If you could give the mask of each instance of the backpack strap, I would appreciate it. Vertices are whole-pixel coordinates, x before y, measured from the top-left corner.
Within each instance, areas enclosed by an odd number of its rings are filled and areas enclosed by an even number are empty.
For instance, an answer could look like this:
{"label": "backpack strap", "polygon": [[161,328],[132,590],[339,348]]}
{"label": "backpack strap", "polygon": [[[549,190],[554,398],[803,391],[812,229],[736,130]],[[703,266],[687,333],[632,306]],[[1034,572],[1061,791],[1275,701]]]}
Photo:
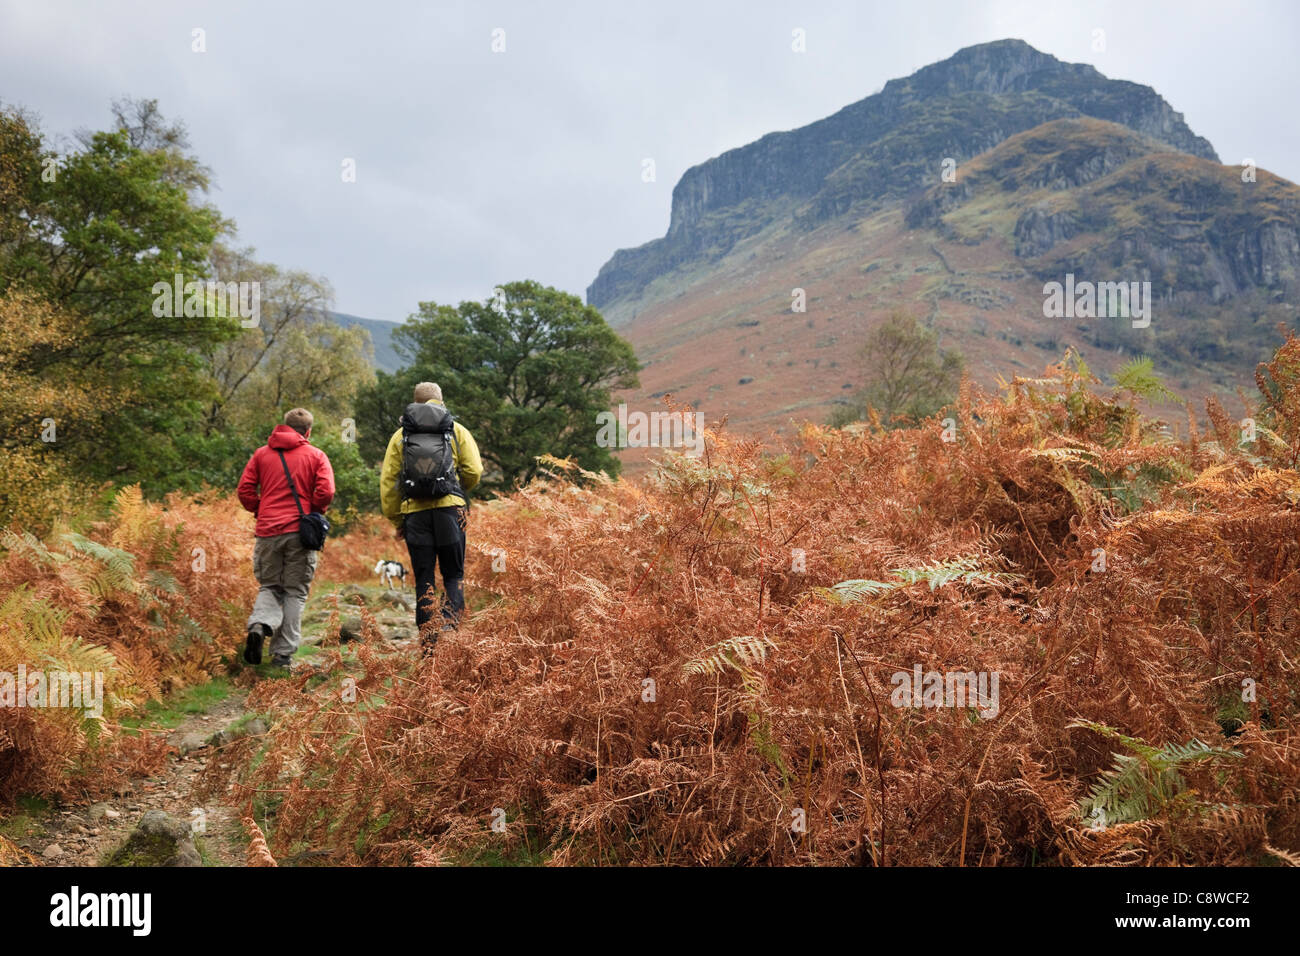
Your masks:
{"label": "backpack strap", "polygon": [[453,459],[451,469],[456,482],[457,489],[459,493],[458,496],[464,500],[467,511],[470,506],[470,500],[468,492],[464,489],[459,480],[457,461],[459,453],[459,447],[454,430],[455,422],[454,417],[452,417],[452,427],[450,431],[450,439],[453,450]]}
{"label": "backpack strap", "polygon": [[280,459],[291,491],[297,508],[300,519],[304,517],[304,513],[295,484],[288,468],[283,451],[276,449]]}

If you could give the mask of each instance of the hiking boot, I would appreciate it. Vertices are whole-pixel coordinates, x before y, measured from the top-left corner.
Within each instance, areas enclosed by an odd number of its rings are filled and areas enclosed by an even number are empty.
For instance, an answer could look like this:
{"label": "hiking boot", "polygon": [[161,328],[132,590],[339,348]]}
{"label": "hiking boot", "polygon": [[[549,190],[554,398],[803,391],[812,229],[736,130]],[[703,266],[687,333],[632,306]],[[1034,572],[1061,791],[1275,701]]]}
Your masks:
{"label": "hiking boot", "polygon": [[420,640],[421,652],[422,657],[427,657],[432,654],[441,635],[446,632],[454,632],[458,630],[456,623],[450,620],[445,620],[436,631],[432,631],[432,623],[426,623],[422,628],[422,635]]}
{"label": "hiking boot", "polygon": [[291,655],[285,655],[277,654],[272,656],[271,663],[273,667],[282,669],[287,671],[292,669],[293,664]]}
{"label": "hiking boot", "polygon": [[245,646],[242,657],[245,663],[252,665],[261,665],[263,656],[262,652],[264,640],[270,634],[270,630],[265,624],[252,624],[247,631]]}

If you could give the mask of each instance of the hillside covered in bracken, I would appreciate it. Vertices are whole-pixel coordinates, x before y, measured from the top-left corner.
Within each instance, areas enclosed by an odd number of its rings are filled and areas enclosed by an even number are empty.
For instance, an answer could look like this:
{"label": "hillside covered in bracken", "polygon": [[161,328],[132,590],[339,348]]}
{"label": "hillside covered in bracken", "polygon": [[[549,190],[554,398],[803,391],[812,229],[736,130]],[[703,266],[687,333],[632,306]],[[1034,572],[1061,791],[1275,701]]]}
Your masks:
{"label": "hillside covered in bracken", "polygon": [[[1208,401],[1208,432],[1189,413],[1183,441],[1138,409],[1160,387],[1139,367],[1105,390],[1075,356],[988,394],[966,384],[950,418],[887,431],[877,421],[840,430],[808,426],[780,453],[715,428],[701,458],[667,454],[645,482],[613,481],[551,459],[547,476],[472,513],[469,586],[478,611],[425,662],[386,652],[368,610],[360,646],[337,647],[308,675],[256,685],[249,703],[271,721],[268,735],[238,741],[207,768],[206,792],[255,813],[274,856],[319,852],[339,863],[448,863],[483,858],[563,863],[956,865],[1269,864],[1300,862],[1297,661],[1300,649],[1300,340],[1291,337],[1259,371],[1249,421],[1239,422]],[[917,671],[995,676],[991,698],[947,707],[897,691]]]}

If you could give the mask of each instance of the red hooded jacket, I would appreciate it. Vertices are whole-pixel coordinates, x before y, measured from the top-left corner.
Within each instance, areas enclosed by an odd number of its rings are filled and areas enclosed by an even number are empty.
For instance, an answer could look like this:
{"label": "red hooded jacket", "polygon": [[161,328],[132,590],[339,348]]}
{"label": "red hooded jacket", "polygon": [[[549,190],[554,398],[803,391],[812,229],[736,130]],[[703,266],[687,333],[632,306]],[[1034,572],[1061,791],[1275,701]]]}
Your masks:
{"label": "red hooded jacket", "polygon": [[268,537],[296,531],[299,525],[299,514],[277,451],[283,451],[304,511],[324,513],[335,495],[335,483],[331,463],[324,452],[310,444],[308,438],[286,425],[277,425],[269,437],[266,445],[255,450],[243,472],[236,492],[244,508],[257,516],[255,536]]}

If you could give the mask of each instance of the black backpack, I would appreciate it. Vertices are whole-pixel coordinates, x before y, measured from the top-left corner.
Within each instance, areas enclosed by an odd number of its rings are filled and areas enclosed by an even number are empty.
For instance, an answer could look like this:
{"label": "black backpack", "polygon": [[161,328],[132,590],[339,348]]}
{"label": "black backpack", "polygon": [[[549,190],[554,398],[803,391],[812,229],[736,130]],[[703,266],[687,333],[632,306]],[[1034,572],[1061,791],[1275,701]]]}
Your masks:
{"label": "black backpack", "polygon": [[403,437],[402,466],[398,484],[403,499],[433,499],[455,494],[468,502],[468,496],[459,483],[455,470],[455,448],[454,418],[445,408],[427,403],[413,403],[407,406],[401,418]]}

